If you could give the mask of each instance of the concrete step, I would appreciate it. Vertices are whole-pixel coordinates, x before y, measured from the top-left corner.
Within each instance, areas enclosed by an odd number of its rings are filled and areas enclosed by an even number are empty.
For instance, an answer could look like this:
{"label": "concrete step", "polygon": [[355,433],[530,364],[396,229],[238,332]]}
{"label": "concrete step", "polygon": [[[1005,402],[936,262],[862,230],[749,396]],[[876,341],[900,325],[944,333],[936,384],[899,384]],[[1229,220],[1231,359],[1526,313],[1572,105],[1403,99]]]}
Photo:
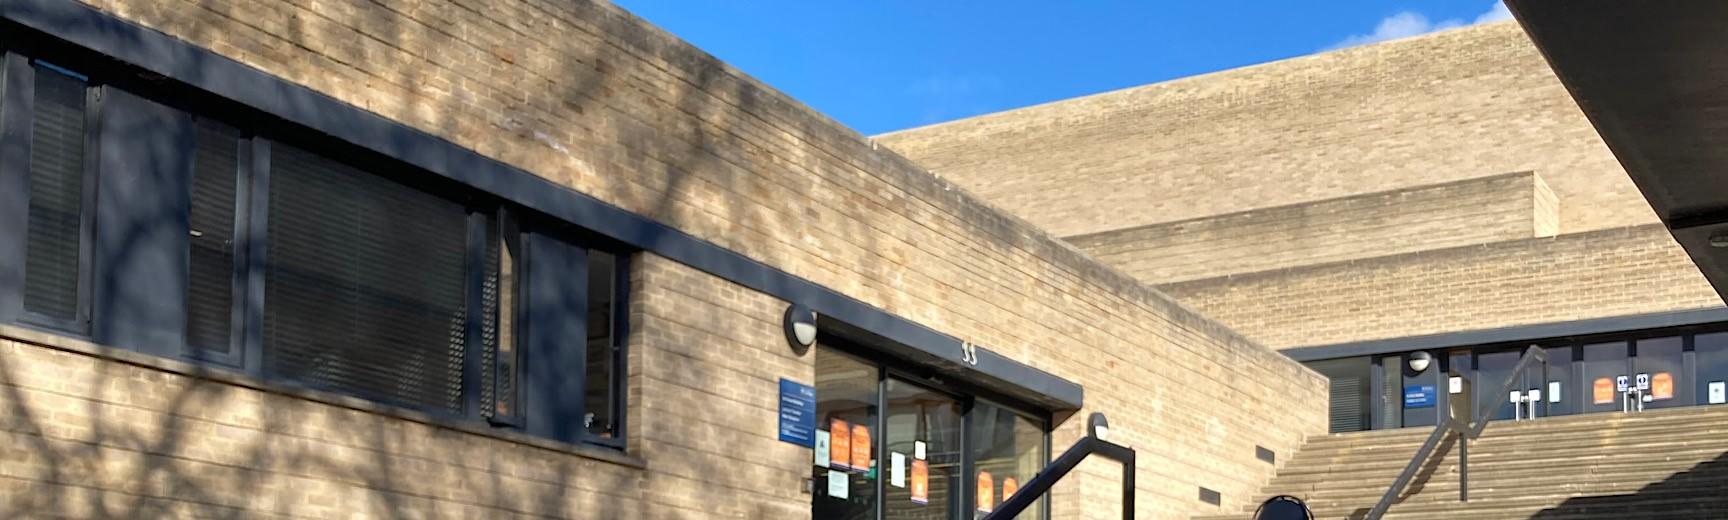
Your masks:
{"label": "concrete step", "polygon": [[[1529,421],[1491,423],[1482,437],[1470,443],[1470,503],[1458,502],[1458,448],[1455,439],[1444,445],[1385,518],[1418,520],[1455,518],[1595,520],[1613,518],[1728,518],[1728,406],[1655,410],[1637,414],[1604,414],[1558,417]],[[1278,475],[1262,489],[1261,497],[1286,494],[1304,498],[1319,518],[1360,518],[1379,498],[1433,429],[1422,427],[1413,429],[1337,434],[1313,439],[1284,463]],[[1248,519],[1247,513],[1198,517],[1209,520]]]}

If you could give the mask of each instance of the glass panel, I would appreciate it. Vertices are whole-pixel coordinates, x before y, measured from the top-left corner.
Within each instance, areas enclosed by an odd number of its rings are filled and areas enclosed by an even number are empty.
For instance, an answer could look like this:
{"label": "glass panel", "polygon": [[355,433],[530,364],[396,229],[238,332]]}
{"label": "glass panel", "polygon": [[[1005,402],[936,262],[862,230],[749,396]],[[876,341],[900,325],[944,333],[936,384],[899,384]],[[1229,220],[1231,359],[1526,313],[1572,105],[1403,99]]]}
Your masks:
{"label": "glass panel", "polygon": [[1398,428],[1402,427],[1402,374],[1404,363],[1400,355],[1391,355],[1379,359],[1383,374],[1378,399],[1381,412],[1381,423],[1377,427],[1385,429]]}
{"label": "glass panel", "polygon": [[822,463],[814,466],[813,518],[843,520],[875,520],[877,500],[873,471],[875,454],[872,442],[864,442],[855,450],[853,438],[876,439],[879,373],[875,367],[835,351],[818,346],[815,350],[817,410],[817,456],[822,455],[825,447],[828,455]]}
{"label": "glass panel", "polygon": [[589,256],[587,319],[586,379],[584,392],[587,430],[600,438],[613,438],[616,434],[616,416],[612,407],[613,380],[616,368],[614,361],[618,342],[614,335],[615,313],[614,308],[617,270],[615,258],[612,254],[590,250]]}
{"label": "glass panel", "polygon": [[[1512,375],[1512,369],[1522,354],[1523,350],[1505,350],[1494,352],[1480,353],[1476,355],[1475,379],[1472,385],[1476,394],[1474,411],[1479,414],[1483,410],[1495,410],[1490,417],[1495,420],[1513,419],[1515,411],[1509,395],[1500,391],[1507,378]],[[1518,391],[1525,383],[1521,381],[1513,387]]]}
{"label": "glass panel", "polygon": [[[956,519],[965,517],[958,511],[963,482],[961,468],[961,412],[958,402],[947,396],[904,381],[889,378],[887,382],[887,420],[886,445],[890,466],[884,501],[885,519]],[[897,485],[896,470],[892,465],[896,458],[905,460],[906,478],[904,487]]]}
{"label": "glass panel", "polygon": [[481,401],[487,404],[482,411],[483,416],[504,422],[515,422],[519,416],[518,403],[520,391],[515,324],[519,305],[517,298],[517,260],[520,256],[520,237],[512,221],[492,213],[488,217],[486,242],[487,256],[486,274],[482,298],[483,307],[482,326],[482,365],[488,368],[482,371]]}
{"label": "glass panel", "polygon": [[461,380],[466,344],[466,312],[467,210],[463,205],[289,146],[272,146],[267,248],[263,371],[268,375],[379,401],[451,414],[462,413]]}
{"label": "glass panel", "polygon": [[206,120],[199,120],[196,131],[190,199],[189,234],[189,283],[187,327],[188,346],[207,352],[225,354],[232,352],[231,306],[235,276],[235,225],[240,137],[234,129]]}
{"label": "glass panel", "polygon": [[[1025,417],[1000,406],[980,401],[973,409],[973,444],[975,464],[978,472],[975,481],[977,489],[975,518],[982,518],[1024,486],[1047,462],[1042,423]],[[1017,518],[1032,520],[1043,520],[1043,497],[1037,502]]]}
{"label": "glass panel", "polygon": [[1650,381],[1649,400],[1644,403],[1645,409],[1666,408],[1688,405],[1692,403],[1683,375],[1683,339],[1679,337],[1643,339],[1635,341],[1634,374],[1643,374],[1648,376]]}
{"label": "glass panel", "polygon": [[1613,342],[1580,346],[1582,360],[1580,369],[1583,376],[1579,384],[1582,398],[1579,402],[1579,409],[1586,413],[1595,412],[1621,412],[1621,396],[1616,387],[1616,378],[1628,374],[1628,342]]}
{"label": "glass panel", "polygon": [[56,320],[70,322],[78,319],[78,305],[82,289],[79,282],[86,144],[86,111],[87,89],[83,81],[39,64],[35,71],[35,99],[30,152],[30,187],[26,247],[24,305],[26,310]]}
{"label": "glass panel", "polygon": [[1548,374],[1550,383],[1543,388],[1543,398],[1548,404],[1547,415],[1553,416],[1577,413],[1577,404],[1582,398],[1573,381],[1573,367],[1575,348],[1570,346],[1548,348],[1546,352],[1548,356],[1549,364]]}
{"label": "glass panel", "polygon": [[1728,333],[1698,334],[1694,340],[1697,368],[1697,381],[1695,387],[1696,402],[1703,404],[1728,404]]}

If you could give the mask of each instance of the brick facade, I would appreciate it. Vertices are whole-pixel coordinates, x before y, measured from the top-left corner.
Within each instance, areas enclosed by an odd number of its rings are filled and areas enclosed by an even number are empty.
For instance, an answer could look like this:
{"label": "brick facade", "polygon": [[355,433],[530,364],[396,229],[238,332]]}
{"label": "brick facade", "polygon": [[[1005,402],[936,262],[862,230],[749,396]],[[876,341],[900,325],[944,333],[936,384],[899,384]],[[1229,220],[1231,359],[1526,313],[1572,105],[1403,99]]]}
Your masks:
{"label": "brick facade", "polygon": [[1272,208],[1253,209],[1236,213],[1065,238],[1079,249],[1147,283],[1158,284],[1490,242],[1554,235],[1557,209],[1552,192],[1537,175],[1525,172]]}
{"label": "brick facade", "polygon": [[1297,347],[1448,332],[1722,306],[1720,298],[1662,225],[1652,224],[1540,238],[1506,241],[1163,285],[1159,289],[1255,340],[1279,348]]}
{"label": "brick facade", "polygon": [[1523,31],[1513,21],[1463,28],[1142,86],[878,136],[878,140],[938,174],[1062,237],[1452,181],[1514,171],[1533,171],[1543,176],[1564,206],[1558,232],[1565,233],[1654,222],[1652,211]]}
{"label": "brick facade", "polygon": [[[1254,457],[1257,444],[1285,454],[1325,427],[1325,381],[1310,370],[1240,336],[985,203],[613,6],[577,1],[90,0],[91,6],[493,157],[930,327],[1086,386],[1087,409],[1053,434],[1058,450],[1080,435],[1087,411],[1110,414],[1114,437],[1139,449],[1139,518],[1180,518],[1221,509],[1196,500],[1196,486],[1221,490],[1228,510],[1245,504],[1275,469]],[[0,351],[0,408],[9,418],[0,508],[77,516],[238,516],[359,517],[796,518],[808,516],[808,450],[774,440],[775,380],[812,378],[810,359],[788,355],[778,324],[786,303],[648,253],[634,263],[628,456],[616,456],[472,430],[329,396],[307,395],[10,327]],[[1058,518],[1112,518],[1119,474],[1094,461],[1057,488],[1054,505]]]}

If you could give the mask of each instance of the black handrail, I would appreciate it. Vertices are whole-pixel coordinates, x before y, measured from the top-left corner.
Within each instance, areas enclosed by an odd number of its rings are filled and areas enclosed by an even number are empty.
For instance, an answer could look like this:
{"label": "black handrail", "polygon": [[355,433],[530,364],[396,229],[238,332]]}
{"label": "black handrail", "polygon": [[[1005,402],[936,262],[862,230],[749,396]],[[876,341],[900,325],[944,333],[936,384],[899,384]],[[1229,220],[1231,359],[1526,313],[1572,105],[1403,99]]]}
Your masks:
{"label": "black handrail", "polygon": [[[1436,393],[1446,396],[1438,405],[1442,407],[1435,428],[1379,501],[1365,516],[1365,520],[1380,520],[1396,498],[1409,484],[1420,467],[1427,461],[1446,434],[1455,432],[1459,434],[1459,444],[1460,502],[1468,502],[1468,443],[1480,436],[1497,407],[1485,407],[1474,420],[1474,424],[1460,424],[1452,415],[1450,390],[1442,394],[1440,389],[1446,387],[1447,372],[1435,369]],[[1533,344],[1525,351],[1498,392],[1490,395],[1508,395],[1533,361],[1542,363],[1542,379],[1544,386],[1548,380],[1548,365],[1546,352]],[[1547,415],[1547,399],[1542,399],[1543,416]]]}
{"label": "black handrail", "polygon": [[1103,440],[1098,430],[1103,421],[1101,414],[1094,414],[1089,434],[1078,441],[1053,462],[1041,470],[1013,495],[1009,497],[983,520],[1003,520],[1015,518],[1042,496],[1048,492],[1053,485],[1071,471],[1089,455],[1096,454],[1123,463],[1122,493],[1123,497],[1122,510],[1124,520],[1132,520],[1134,516],[1135,500],[1135,450]]}

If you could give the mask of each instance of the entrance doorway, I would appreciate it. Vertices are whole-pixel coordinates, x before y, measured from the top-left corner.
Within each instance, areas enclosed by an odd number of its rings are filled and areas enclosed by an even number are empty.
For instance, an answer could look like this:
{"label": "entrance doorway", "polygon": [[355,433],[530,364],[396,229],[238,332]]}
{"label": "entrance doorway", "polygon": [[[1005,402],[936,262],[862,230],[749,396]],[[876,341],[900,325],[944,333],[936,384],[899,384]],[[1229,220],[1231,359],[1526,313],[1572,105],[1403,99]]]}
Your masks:
{"label": "entrance doorway", "polygon": [[[938,519],[954,520],[983,518],[1016,492],[1049,462],[1048,417],[979,397],[977,392],[960,385],[945,384],[879,360],[836,349],[833,343],[819,342],[815,349],[816,439],[811,483],[813,518],[856,520]],[[1038,503],[1019,517],[1034,520],[1047,518],[1047,500]]]}
{"label": "entrance doorway", "polygon": [[1684,372],[1684,337],[1664,337],[1581,345],[1579,393],[1580,409],[1586,413],[1613,412],[1693,405],[1690,379]]}

